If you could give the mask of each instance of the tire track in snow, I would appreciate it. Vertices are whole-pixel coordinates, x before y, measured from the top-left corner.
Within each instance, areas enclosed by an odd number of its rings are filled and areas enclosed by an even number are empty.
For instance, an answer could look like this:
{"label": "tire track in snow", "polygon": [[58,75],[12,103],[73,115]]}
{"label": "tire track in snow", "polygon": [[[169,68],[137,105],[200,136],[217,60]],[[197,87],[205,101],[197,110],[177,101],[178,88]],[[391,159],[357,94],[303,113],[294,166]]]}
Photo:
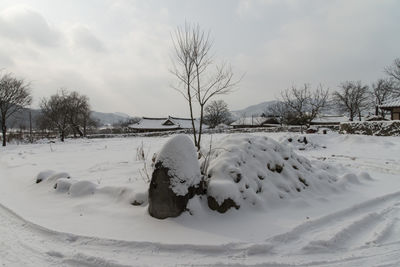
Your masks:
{"label": "tire track in snow", "polygon": [[391,159],[373,158],[360,158],[356,156],[352,157],[351,156],[337,155],[333,155],[325,157],[315,156],[313,158],[320,161],[322,157],[327,162],[338,164],[349,167],[363,170],[364,171],[374,171],[382,173],[385,173],[393,175],[400,174],[400,161],[395,160]]}
{"label": "tire track in snow", "polygon": [[[352,207],[300,225],[288,232],[271,238],[262,243],[233,243],[222,245],[194,245],[178,244],[174,245],[148,242],[125,241],[81,236],[50,230],[26,221],[10,210],[0,204],[0,265],[11,266],[145,266],[185,266],[189,265],[202,266],[341,266],[345,265],[358,266],[372,266],[376,263],[386,263],[392,265],[399,262],[400,254],[400,237],[393,239],[392,235],[393,231],[399,231],[397,223],[400,199],[400,192],[373,199]],[[317,251],[311,254],[301,250],[312,241],[318,241],[321,234],[333,235],[333,239],[339,240],[340,246],[347,250]],[[351,233],[355,233],[359,225],[366,226],[356,234],[359,239],[354,244]],[[331,229],[336,223],[336,232]],[[378,232],[374,235],[368,234],[368,232]],[[379,229],[375,231],[376,225],[380,225]],[[371,240],[376,242],[365,245]],[[350,234],[346,235],[346,229]],[[359,238],[365,236],[369,238]]]}
{"label": "tire track in snow", "polygon": [[[379,197],[340,211],[335,212],[315,220],[306,222],[285,233],[269,238],[266,242],[271,244],[274,248],[273,252],[285,254],[310,252],[317,253],[329,252],[340,249],[347,250],[352,248],[365,246],[369,242],[368,238],[371,234],[376,232],[375,245],[382,245],[393,230],[391,223],[399,220],[399,214],[400,192],[396,192],[391,194]],[[382,222],[388,224],[383,230],[378,230]],[[400,241],[400,235],[396,241]],[[321,236],[328,237],[321,239]]]}

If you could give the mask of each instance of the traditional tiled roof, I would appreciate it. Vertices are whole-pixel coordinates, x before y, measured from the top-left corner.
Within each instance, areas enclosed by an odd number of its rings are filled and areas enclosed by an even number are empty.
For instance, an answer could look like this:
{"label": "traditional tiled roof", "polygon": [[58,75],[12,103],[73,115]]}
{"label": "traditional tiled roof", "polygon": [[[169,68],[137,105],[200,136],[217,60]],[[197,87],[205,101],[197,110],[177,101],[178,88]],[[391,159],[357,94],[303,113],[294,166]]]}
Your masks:
{"label": "traditional tiled roof", "polygon": [[[135,129],[146,130],[165,130],[186,129],[190,129],[192,128],[192,124],[191,119],[173,117],[169,116],[170,117],[162,118],[157,118],[143,117],[138,123],[129,125],[129,128]],[[195,119],[195,126],[197,130],[199,127],[199,121]],[[205,125],[202,126],[205,128]]]}
{"label": "traditional tiled roof", "polygon": [[381,108],[389,108],[400,107],[400,97],[398,98],[392,99],[387,101],[380,105],[378,106]]}

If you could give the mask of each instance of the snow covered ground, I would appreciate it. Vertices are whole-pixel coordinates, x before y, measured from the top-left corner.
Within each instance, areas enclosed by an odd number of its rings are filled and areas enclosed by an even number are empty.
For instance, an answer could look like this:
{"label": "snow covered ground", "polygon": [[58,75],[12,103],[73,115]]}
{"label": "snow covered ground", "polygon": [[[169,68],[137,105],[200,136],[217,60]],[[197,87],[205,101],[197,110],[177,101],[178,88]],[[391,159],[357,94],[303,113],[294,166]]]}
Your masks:
{"label": "snow covered ground", "polygon": [[[293,197],[268,205],[236,210],[232,209],[224,214],[209,210],[205,200],[197,197],[190,202],[190,211],[175,219],[157,220],[147,214],[146,192],[148,186],[143,170],[143,162],[137,159],[137,148],[143,146],[148,158],[146,167],[150,166],[151,158],[167,141],[169,137],[152,137],[81,140],[68,140],[64,143],[47,143],[27,145],[10,145],[0,150],[0,265],[9,266],[228,266],[400,266],[400,138],[329,134],[325,135],[307,135],[308,145],[297,141],[302,139],[294,134],[282,133],[254,133],[258,136],[267,136],[292,147],[295,152],[319,165],[327,163],[340,177],[347,177],[348,182],[336,191],[316,194],[311,190],[305,190]],[[46,180],[36,185],[37,174],[50,169],[84,185],[68,193],[60,187],[54,190],[54,180]],[[211,138],[215,144],[227,135],[215,134]],[[212,136],[205,136],[206,144]],[[136,207],[133,202],[144,203]]]}

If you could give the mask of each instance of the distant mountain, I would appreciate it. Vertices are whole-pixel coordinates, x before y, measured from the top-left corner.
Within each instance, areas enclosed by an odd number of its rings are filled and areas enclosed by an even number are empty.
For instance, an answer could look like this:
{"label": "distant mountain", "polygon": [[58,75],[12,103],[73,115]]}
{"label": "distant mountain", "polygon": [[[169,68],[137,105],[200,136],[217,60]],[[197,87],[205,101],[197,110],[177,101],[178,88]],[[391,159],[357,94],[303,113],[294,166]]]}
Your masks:
{"label": "distant mountain", "polygon": [[[8,128],[24,128],[29,129],[29,113],[31,113],[32,119],[32,128],[36,128],[38,119],[41,111],[38,109],[31,109],[25,108],[7,120],[7,124]],[[110,125],[126,120],[133,117],[126,114],[117,112],[115,113],[105,113],[93,111],[91,115],[93,119],[99,122],[99,126]]]}
{"label": "distant mountain", "polygon": [[100,125],[111,125],[122,121],[126,121],[128,119],[133,117],[126,114],[118,112],[112,113],[105,113],[93,111],[91,115],[91,117],[95,120],[100,122]]}
{"label": "distant mountain", "polygon": [[254,105],[252,105],[240,110],[232,111],[231,112],[234,116],[238,117],[242,117],[244,116],[248,117],[253,116],[259,116],[263,113],[264,113],[267,108],[277,102],[278,101],[274,100],[272,101],[268,101],[264,102]]}

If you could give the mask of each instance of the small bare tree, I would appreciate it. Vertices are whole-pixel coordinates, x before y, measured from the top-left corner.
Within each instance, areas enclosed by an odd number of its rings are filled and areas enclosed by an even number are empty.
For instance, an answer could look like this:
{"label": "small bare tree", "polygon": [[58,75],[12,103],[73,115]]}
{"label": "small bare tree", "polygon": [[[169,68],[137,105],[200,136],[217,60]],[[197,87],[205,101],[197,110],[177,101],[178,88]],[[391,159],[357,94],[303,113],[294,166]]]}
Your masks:
{"label": "small bare tree", "polygon": [[212,128],[222,123],[230,124],[231,120],[231,115],[227,104],[222,100],[215,101],[215,100],[210,102],[205,108],[205,112],[204,119],[205,123],[209,125]]}
{"label": "small bare tree", "polygon": [[279,121],[281,125],[284,124],[290,124],[290,119],[289,121],[290,115],[290,110],[288,106],[284,103],[280,101],[276,101],[276,102],[266,107],[263,113],[264,116],[267,117],[274,117],[279,118]]}
{"label": "small bare tree", "polygon": [[193,132],[194,142],[197,147],[197,141],[196,130],[193,112],[193,99],[192,90],[194,78],[194,62],[192,58],[193,48],[193,39],[194,39],[192,30],[190,25],[186,23],[184,28],[178,27],[172,37],[174,48],[174,57],[172,60],[173,68],[169,71],[178,79],[177,86],[172,87],[179,92],[186,100],[189,106],[190,117],[191,119]]}
{"label": "small bare tree", "polygon": [[69,93],[63,88],[59,93],[52,95],[49,99],[43,98],[40,105],[43,117],[42,121],[50,127],[55,129],[59,132],[61,141],[65,141],[64,140],[68,131],[72,131],[75,137],[78,134],[85,137],[87,125],[91,123],[90,114],[90,109],[89,100],[87,96],[74,92]]}
{"label": "small bare tree", "polygon": [[301,126],[310,124],[311,121],[319,114],[321,110],[326,104],[328,99],[329,91],[328,89],[324,89],[320,84],[315,90],[311,90],[309,84],[304,84],[303,88],[298,88],[294,86],[286,90],[281,93],[282,101],[287,108],[290,115],[294,118],[295,122]]}
{"label": "small bare tree", "polygon": [[78,134],[82,137],[84,133],[83,129],[86,127],[85,123],[87,122],[87,118],[90,117],[90,108],[89,101],[88,97],[84,95],[80,95],[79,93],[74,91],[69,94],[66,100],[69,102],[67,103],[69,118],[69,124],[71,127],[74,137]]}
{"label": "small bare tree", "polygon": [[0,74],[0,119],[2,130],[2,145],[6,146],[7,125],[7,121],[10,117],[31,104],[32,98],[29,84],[22,79],[15,78],[11,73]]}
{"label": "small bare tree", "polygon": [[[239,81],[233,81],[233,73],[231,67],[224,63],[217,65],[214,64],[214,56],[210,54],[212,43],[210,39],[210,34],[200,29],[199,25],[191,25],[187,23],[183,29],[178,27],[174,37],[172,38],[175,50],[175,59],[173,62],[173,68],[171,72],[178,78],[178,87],[173,87],[177,90],[185,97],[189,104],[190,115],[192,120],[192,125],[195,145],[200,151],[204,117],[204,108],[210,99],[216,96],[230,93]],[[197,100],[200,111],[200,122],[198,132],[198,136],[196,136],[196,129],[193,114],[193,99]]]}
{"label": "small bare tree", "polygon": [[394,84],[393,93],[395,97],[400,97],[400,58],[396,58],[391,66],[386,67],[385,70],[386,74],[389,75],[390,78],[393,79]]}
{"label": "small bare tree", "polygon": [[396,58],[391,66],[386,67],[385,70],[386,74],[388,74],[391,78],[396,79],[399,83],[400,81],[400,58]]}
{"label": "small bare tree", "polygon": [[57,130],[60,136],[61,141],[64,142],[67,130],[69,127],[69,120],[68,105],[67,100],[68,94],[65,90],[61,90],[60,92],[52,96],[48,99],[45,98],[41,100],[40,106],[43,118],[43,119],[50,128],[58,129]]}
{"label": "small bare tree", "polygon": [[[393,95],[394,91],[394,83],[393,79],[378,79],[377,82],[372,84],[371,89],[371,95],[372,101],[375,106],[375,115],[379,116],[379,110],[378,106],[380,105],[387,100]],[[382,117],[384,116],[384,112],[382,109],[381,115]]]}
{"label": "small bare tree", "polygon": [[369,107],[368,98],[368,92],[369,88],[365,85],[362,85],[361,81],[353,82],[355,81],[346,81],[340,85],[340,91],[335,91],[333,94],[333,100],[336,104],[340,110],[344,111],[349,113],[349,120],[353,121],[355,116],[358,115],[361,122],[361,113]]}

